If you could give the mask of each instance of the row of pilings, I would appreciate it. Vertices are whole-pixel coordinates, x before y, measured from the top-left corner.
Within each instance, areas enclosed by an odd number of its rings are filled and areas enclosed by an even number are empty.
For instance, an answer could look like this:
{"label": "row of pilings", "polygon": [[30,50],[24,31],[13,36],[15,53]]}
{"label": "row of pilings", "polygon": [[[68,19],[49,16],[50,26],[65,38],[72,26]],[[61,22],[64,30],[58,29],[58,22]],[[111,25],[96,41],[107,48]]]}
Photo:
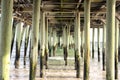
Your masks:
{"label": "row of pilings", "polygon": [[[47,63],[48,57],[48,51],[49,53],[48,47],[48,20],[44,17],[46,16],[45,12],[41,11],[40,10],[41,0],[34,0],[33,3],[33,12],[31,29],[29,26],[25,26],[25,28],[23,27],[23,23],[21,22],[16,25],[16,27],[12,27],[14,20],[12,20],[13,6],[13,0],[2,0],[1,3],[2,12],[1,15],[0,37],[0,52],[1,50],[0,57],[0,65],[1,63],[0,70],[0,80],[9,80],[9,75],[10,57],[10,53],[13,47],[13,42],[14,36],[16,35],[16,53],[15,62],[15,68],[19,68],[20,50],[21,42],[23,35],[24,32],[26,36],[25,39],[25,46],[24,61],[24,65],[26,64],[25,60],[26,56],[26,50],[28,46],[29,34],[30,36],[30,62],[30,71],[29,80],[35,80],[36,70],[38,55],[40,58],[40,77],[44,77],[44,63],[46,67],[47,70],[48,66]],[[103,70],[107,69],[106,70],[106,79],[109,80],[113,80],[118,78],[118,29],[119,24],[117,19],[115,22],[115,6],[116,0],[107,0],[107,9],[106,13],[107,17],[106,22],[106,27],[102,28],[104,29],[104,35],[105,33],[103,40],[104,45],[103,50],[102,57],[103,55]],[[90,13],[91,1],[89,0],[84,0],[84,47],[80,47],[80,21],[80,13],[78,10],[76,13],[75,24],[74,28],[75,32],[74,36],[75,52],[75,61],[76,77],[79,78],[80,78],[80,71],[81,73],[80,65],[81,55],[80,51],[83,53],[82,56],[84,56],[84,72],[83,79],[85,80],[89,80],[90,57]],[[68,37],[70,29],[68,24],[66,28],[66,25],[63,29],[64,41],[64,45],[63,47],[64,51],[64,55],[65,65],[67,65],[67,60],[69,45],[69,41]],[[98,45],[98,61],[100,61],[100,57],[99,44]],[[53,51],[55,57],[56,44],[56,42],[53,46]],[[56,37],[56,32],[54,32],[54,36]],[[99,35],[99,28],[98,30],[98,37]],[[92,54],[94,55],[94,50],[92,50],[93,52]],[[14,33],[16,29],[16,34]],[[38,44],[38,43],[40,43],[39,47]],[[50,57],[52,55],[50,54],[49,54]],[[13,33],[12,35],[12,31],[13,29]],[[51,49],[51,45],[50,47],[49,49]],[[40,36],[39,34],[40,31]],[[105,65],[106,62],[106,67]],[[106,55],[106,59],[105,57]]]}

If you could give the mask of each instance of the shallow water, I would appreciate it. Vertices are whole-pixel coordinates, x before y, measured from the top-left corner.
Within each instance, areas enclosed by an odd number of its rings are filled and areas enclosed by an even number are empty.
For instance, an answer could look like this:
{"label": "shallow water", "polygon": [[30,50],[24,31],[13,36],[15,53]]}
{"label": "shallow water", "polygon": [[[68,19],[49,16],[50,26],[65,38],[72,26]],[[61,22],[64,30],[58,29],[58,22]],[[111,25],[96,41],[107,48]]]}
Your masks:
{"label": "shallow water", "polygon": [[[36,75],[36,80],[79,80],[76,77],[76,71],[74,69],[74,60],[73,58],[69,58],[68,65],[69,66],[64,66],[64,60],[62,58],[58,57],[53,57],[49,59],[49,69],[45,70],[45,77],[43,79],[39,78],[39,65],[38,63]],[[23,65],[23,59],[19,60],[21,61],[20,63],[20,67],[19,69],[15,69],[14,66],[14,60],[13,58],[11,59],[12,63],[11,61],[10,72],[10,80],[29,80],[29,60],[27,57],[27,64],[25,68]],[[105,75],[106,75],[105,71],[102,71],[102,64],[101,62],[97,62],[97,59],[93,59],[95,60],[91,60],[90,65],[90,80],[105,80]],[[81,78],[79,79],[83,80],[83,63],[81,66]],[[119,76],[120,74],[120,64],[119,66]],[[120,76],[119,79],[117,80],[120,80]]]}
{"label": "shallow water", "polygon": [[[76,71],[74,69],[74,59],[73,57],[69,57],[68,60],[68,66],[64,66],[64,61],[63,57],[57,56],[55,57],[50,57],[49,60],[48,65],[49,69],[45,70],[45,75],[43,79],[40,78],[39,75],[40,74],[39,71],[40,71],[39,68],[39,59],[38,62],[36,76],[36,80],[79,80],[83,80],[83,62],[81,62],[81,75],[80,79],[77,79],[76,76]],[[23,64],[23,57],[24,45],[21,49],[21,52],[20,65],[19,69],[15,69],[14,67],[15,51],[15,46],[14,48],[11,60],[10,69],[10,80],[29,80],[29,59],[27,54],[27,63],[25,67]],[[98,62],[97,57],[97,51],[95,54],[95,59],[91,59],[90,62],[90,80],[105,80],[106,74],[106,72],[104,71],[102,71],[102,61]],[[119,76],[120,74],[120,62],[119,64]],[[117,80],[120,80],[120,76],[119,79]]]}

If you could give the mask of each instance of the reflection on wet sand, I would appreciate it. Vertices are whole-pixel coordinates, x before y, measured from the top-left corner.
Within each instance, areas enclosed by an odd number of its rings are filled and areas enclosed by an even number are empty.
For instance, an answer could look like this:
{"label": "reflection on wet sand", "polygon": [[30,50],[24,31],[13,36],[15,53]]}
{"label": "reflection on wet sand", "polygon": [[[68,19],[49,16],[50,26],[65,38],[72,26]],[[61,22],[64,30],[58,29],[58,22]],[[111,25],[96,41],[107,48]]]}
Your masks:
{"label": "reflection on wet sand", "polygon": [[[62,56],[60,57],[61,56],[57,56],[55,57],[50,57],[48,61],[48,65],[49,69],[45,70],[45,75],[43,79],[40,78],[39,75],[40,74],[39,70],[40,72],[39,67],[39,59],[38,62],[36,76],[36,80],[78,80],[82,79],[80,80],[83,80],[83,60],[81,60],[81,75],[80,79],[76,79],[76,72],[74,68],[74,59],[73,57],[69,57],[68,60],[68,66],[64,66],[64,60]],[[23,65],[23,51],[24,51],[22,47],[21,52],[20,65],[19,69],[15,69],[14,65],[15,53],[15,48],[13,51],[14,54],[12,55],[10,69],[10,80],[29,80],[29,58],[27,53],[27,55],[26,66]],[[97,51],[95,54],[95,58],[93,59],[91,59],[90,64],[90,80],[107,80],[105,79],[106,75],[105,71],[102,71],[102,61],[100,62],[97,61]],[[120,64],[119,62],[119,68],[118,66],[119,70],[119,76],[120,74]],[[117,80],[120,80],[120,78],[118,75],[119,79]],[[101,56],[100,58],[102,58]]]}
{"label": "reflection on wet sand", "polygon": [[[64,61],[61,57],[61,59],[57,57],[53,57],[52,60],[50,57],[49,62],[49,69],[45,70],[45,75],[43,80],[79,80],[76,77],[76,71],[74,69],[74,59],[72,58],[69,59],[68,66],[64,66]],[[10,74],[10,80],[29,80],[29,60],[27,57],[27,64],[25,68],[23,65],[23,59],[21,59],[20,66],[20,68],[19,69],[15,69],[13,64],[14,60],[14,58],[11,59],[12,63],[11,61]],[[104,72],[106,71],[102,71],[102,65],[101,61],[99,64],[97,61],[97,59],[92,60],[91,58],[90,71],[90,80],[105,80],[106,73]],[[41,80],[43,79],[39,78],[39,65],[38,63],[36,75],[36,80]],[[81,79],[83,80],[82,75],[83,77],[83,63],[81,66]],[[120,74],[120,64],[119,66],[119,76]],[[118,79],[119,80],[120,78]]]}

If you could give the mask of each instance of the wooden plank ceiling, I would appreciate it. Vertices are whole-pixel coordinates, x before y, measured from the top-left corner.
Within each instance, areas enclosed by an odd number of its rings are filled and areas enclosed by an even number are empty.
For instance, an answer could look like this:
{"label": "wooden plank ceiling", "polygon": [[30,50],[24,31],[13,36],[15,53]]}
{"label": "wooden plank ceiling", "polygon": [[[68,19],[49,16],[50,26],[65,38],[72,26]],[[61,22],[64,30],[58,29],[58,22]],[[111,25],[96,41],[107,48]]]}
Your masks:
{"label": "wooden plank ceiling", "polygon": [[[46,12],[46,16],[49,21],[50,26],[57,26],[57,28],[61,28],[61,26],[66,24],[69,23],[74,26],[75,13],[78,11],[81,12],[81,26],[83,26],[84,20],[84,9],[83,4],[84,6],[84,0],[42,0],[41,5],[41,10],[44,12]],[[19,21],[23,21],[27,24],[32,24],[32,14],[33,0],[14,0],[14,17],[17,23]],[[92,1],[91,6],[91,25],[98,26],[104,24],[106,21],[106,0],[90,0]],[[116,16],[120,21],[120,0],[117,0],[116,5]],[[73,28],[72,29],[73,31]]]}
{"label": "wooden plank ceiling", "polygon": [[[60,26],[65,23],[69,22],[73,22],[73,21],[75,17],[75,13],[76,11],[80,11],[81,13],[81,22],[84,22],[84,17],[83,12],[84,14],[84,9],[83,5],[84,0],[42,0],[41,5],[41,10],[44,12],[46,12],[46,16],[48,20],[49,18],[49,23],[53,25],[59,26],[60,24]],[[23,21],[28,24],[31,24],[32,18],[32,14],[33,0],[14,0],[14,16],[16,21],[20,21],[19,20]],[[107,21],[105,21],[106,19],[106,0],[92,0],[91,7],[91,25],[101,25]],[[120,12],[120,0],[117,0],[116,5],[116,16],[120,21],[120,16],[119,18]]]}

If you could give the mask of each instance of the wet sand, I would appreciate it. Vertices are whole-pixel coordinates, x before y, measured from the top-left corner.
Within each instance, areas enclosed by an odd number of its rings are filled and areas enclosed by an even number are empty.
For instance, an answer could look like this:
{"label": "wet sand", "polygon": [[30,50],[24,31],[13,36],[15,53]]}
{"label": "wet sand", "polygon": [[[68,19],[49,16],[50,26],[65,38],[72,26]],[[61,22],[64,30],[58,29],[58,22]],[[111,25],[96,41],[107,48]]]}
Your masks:
{"label": "wet sand", "polygon": [[[79,78],[80,79],[76,78],[76,72],[74,68],[74,57],[69,57],[68,60],[68,64],[66,67],[64,64],[64,60],[62,56],[58,56],[54,57],[50,57],[48,61],[48,68],[50,69],[45,70],[45,75],[43,79],[40,78],[39,76],[40,72],[39,65],[39,58],[38,61],[36,76],[36,80],[79,80],[83,80],[83,59],[81,59],[81,77]],[[15,46],[14,48],[11,60],[10,69],[10,80],[29,80],[29,62],[28,53],[27,55],[27,59],[26,68],[23,64],[23,56],[24,46],[22,46],[21,51],[20,65],[19,69],[15,69],[14,65],[15,55]],[[91,57],[90,62],[90,80],[107,80],[105,79],[106,77],[106,72],[104,71],[102,71],[102,59],[101,60],[99,63],[97,57],[97,52],[95,53],[95,57],[93,60]],[[119,74],[117,74],[120,75],[120,62],[119,64]],[[120,78],[119,75],[118,78],[119,76],[119,79],[117,80],[120,80]],[[100,55],[100,58],[103,58],[101,57]],[[29,50],[28,51],[29,53]]]}
{"label": "wet sand", "polygon": [[[83,80],[83,62],[81,62],[81,77],[80,79],[76,78],[76,71],[74,69],[74,58],[69,58],[68,61],[68,66],[64,66],[64,61],[62,57],[53,57],[49,58],[49,60],[48,65],[49,63],[49,69],[45,70],[45,75],[43,79],[40,78],[39,75],[40,74],[39,71],[40,71],[39,68],[39,61],[38,59],[38,63],[36,75],[36,80],[79,80]],[[19,69],[15,69],[14,66],[14,58],[11,59],[12,63],[11,61],[10,72],[10,80],[29,80],[29,60],[27,57],[27,64],[25,68],[23,65],[23,58],[20,59],[20,67]],[[90,65],[90,80],[105,80],[106,73],[104,72],[106,71],[102,71],[102,62],[98,62],[97,59],[97,58],[96,58],[92,60],[91,58]],[[119,66],[119,76],[120,74],[120,64]],[[117,80],[120,80],[120,76],[119,79]]]}

